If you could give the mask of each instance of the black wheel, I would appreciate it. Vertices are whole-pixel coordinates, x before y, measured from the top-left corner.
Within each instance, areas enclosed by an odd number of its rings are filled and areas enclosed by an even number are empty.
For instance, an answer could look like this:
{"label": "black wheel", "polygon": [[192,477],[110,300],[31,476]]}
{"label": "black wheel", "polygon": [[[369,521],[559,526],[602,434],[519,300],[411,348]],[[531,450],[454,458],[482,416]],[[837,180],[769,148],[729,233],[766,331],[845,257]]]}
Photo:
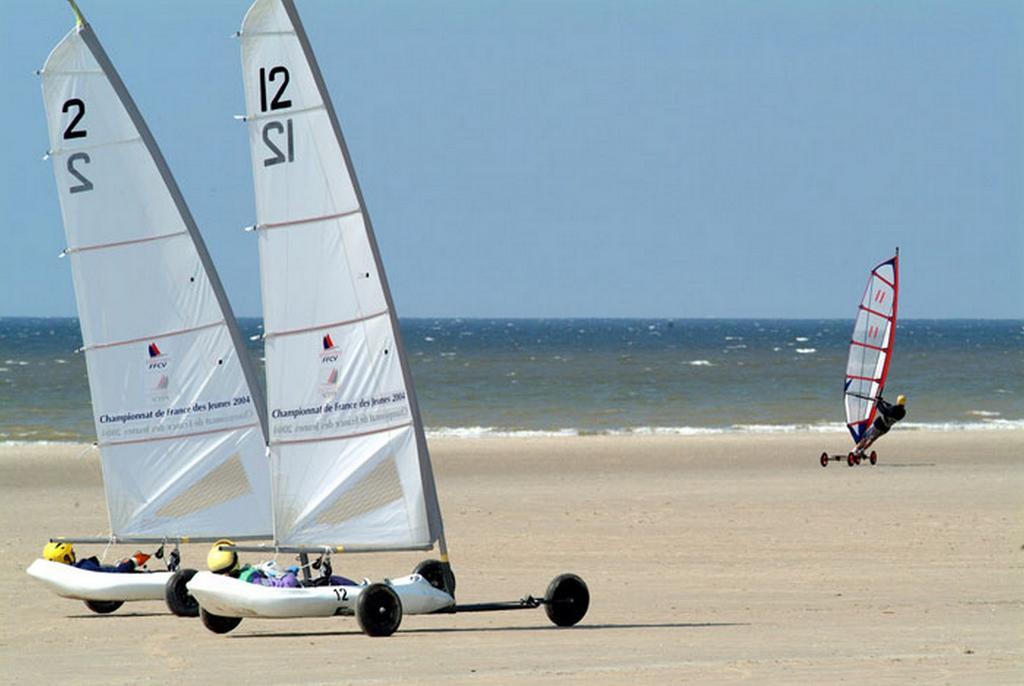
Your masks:
{"label": "black wheel", "polygon": [[854,465],[854,453],[850,452],[847,457],[847,463],[850,468]]}
{"label": "black wheel", "polygon": [[829,455],[827,452],[823,452],[820,457],[820,463],[822,467],[827,467],[829,462]]}
{"label": "black wheel", "polygon": [[877,455],[876,451],[872,451],[869,456],[869,460],[871,465],[875,465],[877,462]]}
{"label": "black wheel", "polygon": [[206,628],[215,633],[224,634],[229,632],[239,625],[242,620],[242,617],[227,617],[218,615],[211,613],[204,609],[200,608],[200,616],[202,622]]}
{"label": "black wheel", "polygon": [[402,609],[401,600],[392,588],[382,583],[373,583],[362,590],[357,598],[355,613],[360,627],[365,634],[376,637],[391,636],[398,628],[402,619]]}
{"label": "black wheel", "polygon": [[114,612],[122,606],[125,601],[109,601],[87,600],[83,603],[93,612],[99,614],[109,614]]}
{"label": "black wheel", "polygon": [[192,569],[179,569],[174,573],[165,586],[165,599],[168,607],[174,615],[182,617],[198,617],[200,608],[197,600],[187,591],[187,584],[197,572]]}
{"label": "black wheel", "polygon": [[566,627],[575,625],[584,617],[589,607],[590,597],[588,587],[580,577],[574,574],[569,573],[560,575],[551,581],[545,594],[545,610],[549,619],[556,625]]}
{"label": "black wheel", "polygon": [[434,587],[440,590],[448,593],[454,597],[456,582],[455,576],[451,569],[450,565],[434,559],[429,559],[421,562],[414,568],[413,573],[421,575]]}

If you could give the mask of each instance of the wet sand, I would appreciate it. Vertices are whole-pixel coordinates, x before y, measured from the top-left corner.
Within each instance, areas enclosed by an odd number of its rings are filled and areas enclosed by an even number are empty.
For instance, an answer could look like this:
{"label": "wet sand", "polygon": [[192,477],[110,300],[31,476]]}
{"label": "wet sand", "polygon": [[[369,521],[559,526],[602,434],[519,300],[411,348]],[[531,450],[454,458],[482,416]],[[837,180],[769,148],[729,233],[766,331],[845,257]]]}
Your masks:
{"label": "wet sand", "polygon": [[[3,600],[0,658],[4,683],[469,683],[647,684],[680,683],[1024,683],[1024,431],[950,433],[896,430],[880,443],[878,466],[817,465],[821,449],[844,450],[849,438],[836,434],[434,440],[431,445],[460,602],[516,599],[528,593],[540,595],[554,574],[572,570],[587,580],[593,597],[590,611],[579,627],[564,630],[551,626],[542,611],[406,617],[398,633],[384,640],[364,637],[353,619],[246,620],[230,635],[213,635],[197,620],[172,617],[158,601],[127,604],[111,616],[92,615],[82,603],[53,596],[24,573],[51,534],[103,535],[107,527],[96,451],[76,460],[82,446],[0,446]],[[406,574],[423,555],[335,557],[335,571],[358,578]],[[184,547],[185,564],[202,565],[206,546]],[[123,546],[110,551],[110,560],[132,551]]]}

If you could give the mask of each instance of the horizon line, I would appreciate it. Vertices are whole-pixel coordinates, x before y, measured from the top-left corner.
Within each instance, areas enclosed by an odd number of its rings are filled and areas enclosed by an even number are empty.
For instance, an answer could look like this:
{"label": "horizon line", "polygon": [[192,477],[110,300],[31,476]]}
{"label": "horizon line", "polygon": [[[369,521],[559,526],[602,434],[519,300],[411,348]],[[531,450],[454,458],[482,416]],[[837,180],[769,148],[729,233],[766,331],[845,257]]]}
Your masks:
{"label": "horizon line", "polygon": [[[625,316],[602,316],[598,315],[570,316],[503,316],[497,315],[487,316],[471,315],[467,316],[445,315],[417,315],[403,316],[399,315],[399,320],[447,320],[480,321],[494,320],[503,321],[535,321],[539,320],[556,321],[562,320],[571,321],[587,320],[622,321],[649,320],[672,321],[757,321],[761,320],[782,321],[850,321],[856,317],[788,316],[648,316],[643,315]],[[1013,322],[1024,321],[1024,316],[986,317],[953,317],[908,317],[899,319],[898,322],[921,321],[1002,321]],[[78,320],[79,316],[69,315],[0,315],[0,320],[32,319],[47,320]],[[263,316],[253,315],[236,315],[236,320],[262,320]]]}

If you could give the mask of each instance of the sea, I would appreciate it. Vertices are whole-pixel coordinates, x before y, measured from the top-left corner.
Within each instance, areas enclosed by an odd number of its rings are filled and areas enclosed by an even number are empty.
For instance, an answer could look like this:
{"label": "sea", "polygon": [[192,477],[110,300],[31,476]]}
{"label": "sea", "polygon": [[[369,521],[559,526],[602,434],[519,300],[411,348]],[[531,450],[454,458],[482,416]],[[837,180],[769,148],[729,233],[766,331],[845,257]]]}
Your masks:
{"label": "sea", "polygon": [[[844,430],[842,391],[852,320],[698,319],[420,319],[400,321],[428,435],[456,437],[515,437],[611,434],[681,434],[822,431]],[[906,320],[898,326],[886,397],[908,396],[908,415],[900,430],[996,431],[1024,429],[1024,320]],[[90,442],[95,440],[89,392],[79,327],[74,318],[0,318],[0,443],[51,442]],[[244,318],[239,322],[262,374],[261,320]]]}

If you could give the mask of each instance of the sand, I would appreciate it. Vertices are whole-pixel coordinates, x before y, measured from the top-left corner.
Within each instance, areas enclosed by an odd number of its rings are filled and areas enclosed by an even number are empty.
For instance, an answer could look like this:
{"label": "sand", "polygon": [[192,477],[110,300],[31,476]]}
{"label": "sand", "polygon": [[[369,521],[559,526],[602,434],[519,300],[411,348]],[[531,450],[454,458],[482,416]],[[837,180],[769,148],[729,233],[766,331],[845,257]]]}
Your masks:
{"label": "sand", "polygon": [[[461,602],[508,600],[543,592],[551,577],[566,570],[583,575],[593,595],[590,612],[578,628],[558,629],[549,624],[542,610],[489,614],[406,617],[399,632],[386,640],[363,637],[353,619],[246,620],[230,635],[213,635],[198,620],[172,617],[160,602],[128,603],[112,616],[93,615],[81,603],[52,596],[23,572],[51,534],[100,535],[107,524],[96,452],[76,460],[81,446],[0,447],[0,499],[3,515],[3,621],[0,630],[0,681],[12,683],[220,683],[490,684],[835,683],[1024,683],[1024,431],[950,433],[896,430],[879,444],[880,463],[874,467],[818,466],[817,456],[823,448],[843,449],[849,440],[839,434],[435,440],[431,446]],[[406,574],[423,554],[335,558],[336,571],[355,577]],[[187,546],[185,563],[202,564],[206,546]],[[111,557],[132,551],[120,546]]]}

